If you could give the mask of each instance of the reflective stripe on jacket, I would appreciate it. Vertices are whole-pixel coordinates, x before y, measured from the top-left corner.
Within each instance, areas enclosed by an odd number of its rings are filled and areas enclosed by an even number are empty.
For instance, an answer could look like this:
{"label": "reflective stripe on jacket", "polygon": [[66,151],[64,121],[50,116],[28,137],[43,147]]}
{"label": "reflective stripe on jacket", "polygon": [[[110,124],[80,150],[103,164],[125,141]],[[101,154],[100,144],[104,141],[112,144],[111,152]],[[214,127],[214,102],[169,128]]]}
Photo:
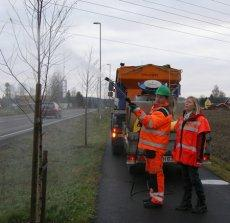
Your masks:
{"label": "reflective stripe on jacket", "polygon": [[198,160],[198,144],[200,144],[200,142],[198,142],[198,138],[199,134],[206,133],[210,132],[210,128],[209,124],[207,120],[203,115],[199,114],[200,115],[193,115],[192,118],[187,119],[189,120],[184,120],[183,116],[179,118],[177,123],[175,127],[176,135],[176,140],[174,149],[172,153],[173,157],[173,159],[177,162],[184,163],[182,164],[199,167]]}
{"label": "reflective stripe on jacket", "polygon": [[[166,152],[165,151],[166,149],[169,141],[170,125],[172,118],[168,111],[165,107],[162,107],[154,108],[154,105],[149,115],[146,115],[144,111],[139,108],[139,107],[134,110],[135,115],[137,116],[140,121],[142,125],[141,131],[140,132],[138,148],[145,150],[143,149]],[[161,110],[164,110],[164,113]],[[167,114],[165,115],[163,114],[165,113]]]}

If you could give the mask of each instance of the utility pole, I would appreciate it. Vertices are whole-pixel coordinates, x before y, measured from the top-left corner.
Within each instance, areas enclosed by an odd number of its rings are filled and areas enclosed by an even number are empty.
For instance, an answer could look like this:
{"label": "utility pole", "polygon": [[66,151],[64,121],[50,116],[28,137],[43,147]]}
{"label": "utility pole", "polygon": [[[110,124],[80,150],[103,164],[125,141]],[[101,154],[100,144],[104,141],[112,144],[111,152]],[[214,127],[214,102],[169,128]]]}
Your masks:
{"label": "utility pole", "polygon": [[99,25],[99,61],[100,59],[99,68],[100,72],[99,77],[99,116],[101,120],[101,75],[102,77],[101,68],[101,23],[99,22],[94,22],[93,24]]}

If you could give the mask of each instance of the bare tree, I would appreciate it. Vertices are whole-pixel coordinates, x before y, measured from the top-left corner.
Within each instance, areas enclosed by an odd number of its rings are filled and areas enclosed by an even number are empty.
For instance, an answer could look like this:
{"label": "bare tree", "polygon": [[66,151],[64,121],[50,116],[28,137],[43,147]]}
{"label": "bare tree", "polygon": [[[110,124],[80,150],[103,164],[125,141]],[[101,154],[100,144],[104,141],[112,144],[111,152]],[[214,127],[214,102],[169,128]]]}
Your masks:
{"label": "bare tree", "polygon": [[59,103],[60,103],[63,98],[63,84],[65,80],[65,76],[63,76],[60,72],[56,72],[51,76],[50,81],[49,91],[49,95],[51,99],[52,100],[53,100]]}
{"label": "bare tree", "polygon": [[86,62],[83,66],[83,71],[82,71],[80,76],[81,76],[82,85],[84,94],[85,94],[85,122],[84,141],[86,147],[88,144],[88,102],[88,96],[93,93],[95,88],[97,85],[97,75],[98,71],[96,68],[97,61],[93,59],[93,50],[92,47],[86,57]]}
{"label": "bare tree", "polygon": [[9,106],[9,102],[11,97],[11,86],[7,81],[5,84],[5,93],[4,91],[6,100],[6,106],[8,107]]}
{"label": "bare tree", "polygon": [[[0,48],[1,65],[0,70],[14,78],[22,87],[35,103],[33,141],[32,175],[31,188],[31,203],[30,222],[44,222],[44,219],[41,219],[41,214],[44,218],[44,212],[42,215],[40,209],[41,202],[41,192],[42,172],[42,127],[41,106],[45,96],[47,88],[47,80],[51,67],[60,62],[60,59],[55,54],[57,50],[66,38],[65,34],[68,28],[65,23],[75,3],[74,2],[67,6],[68,0],[55,0],[51,1],[37,0],[24,0],[23,5],[24,11],[22,15],[13,3],[9,0],[15,16],[10,18],[10,21],[16,45],[11,54],[7,56],[7,52]],[[35,98],[33,98],[29,91],[20,80],[15,66],[19,62],[31,70],[31,75],[34,75],[36,85]],[[16,29],[19,25],[20,29]],[[19,34],[23,34],[20,38]],[[38,178],[38,172],[39,174],[39,181]],[[21,29],[24,32],[20,32]]]}
{"label": "bare tree", "polygon": [[224,92],[220,90],[218,86],[216,85],[215,85],[212,91],[212,94],[214,98],[224,98],[226,96]]}

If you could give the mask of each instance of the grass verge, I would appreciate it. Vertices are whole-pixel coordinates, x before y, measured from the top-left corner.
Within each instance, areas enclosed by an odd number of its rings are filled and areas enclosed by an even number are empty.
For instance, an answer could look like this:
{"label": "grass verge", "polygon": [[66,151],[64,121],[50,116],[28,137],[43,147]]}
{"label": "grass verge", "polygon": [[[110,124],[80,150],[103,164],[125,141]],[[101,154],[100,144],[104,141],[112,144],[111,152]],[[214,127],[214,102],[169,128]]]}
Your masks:
{"label": "grass verge", "polygon": [[[24,114],[19,108],[15,108],[13,109],[0,109],[0,117],[5,116],[19,115]],[[32,111],[28,109],[24,111],[27,113],[29,112],[31,113]]]}
{"label": "grass verge", "polygon": [[[69,120],[50,126],[45,129],[44,142],[44,150],[48,150],[48,174],[47,197],[47,222],[58,223],[62,223],[91,222],[95,216],[95,204],[101,168],[101,162],[104,151],[109,122],[109,115],[106,113],[101,121],[95,113],[89,114],[88,139],[89,144],[86,148],[84,145],[84,121],[83,117]],[[32,151],[32,134],[27,134],[22,136],[15,138],[3,145],[0,150],[0,223],[18,223],[27,222],[29,215],[31,169]]]}
{"label": "grass verge", "polygon": [[218,176],[224,180],[228,182],[230,182],[230,163],[224,161],[219,158],[215,157],[216,156],[211,156],[211,162],[210,164],[206,164],[205,167],[210,170]]}

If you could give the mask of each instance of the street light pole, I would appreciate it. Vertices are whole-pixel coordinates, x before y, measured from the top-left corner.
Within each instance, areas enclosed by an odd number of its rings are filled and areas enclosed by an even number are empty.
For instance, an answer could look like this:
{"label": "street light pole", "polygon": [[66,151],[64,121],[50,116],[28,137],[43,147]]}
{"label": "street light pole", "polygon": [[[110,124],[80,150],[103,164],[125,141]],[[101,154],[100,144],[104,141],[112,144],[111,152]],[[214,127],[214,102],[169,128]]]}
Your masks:
{"label": "street light pole", "polygon": [[99,25],[99,58],[100,62],[99,67],[100,72],[99,76],[100,74],[99,79],[99,116],[101,120],[101,74],[102,76],[101,69],[101,23],[99,22],[94,22],[93,24]]}

